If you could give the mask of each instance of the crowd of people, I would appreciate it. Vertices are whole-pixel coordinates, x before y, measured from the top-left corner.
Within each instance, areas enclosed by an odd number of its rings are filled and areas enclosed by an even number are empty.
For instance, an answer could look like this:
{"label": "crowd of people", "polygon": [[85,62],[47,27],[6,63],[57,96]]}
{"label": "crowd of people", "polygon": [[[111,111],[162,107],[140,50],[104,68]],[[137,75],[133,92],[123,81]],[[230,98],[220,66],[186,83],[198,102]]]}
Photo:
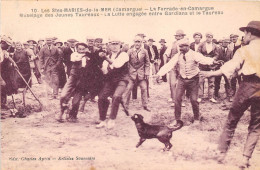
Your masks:
{"label": "crowd of people", "polygon": [[[7,109],[7,96],[16,93],[18,88],[29,88],[32,84],[32,71],[39,84],[46,83],[51,87],[51,91],[47,91],[50,100],[59,100],[61,109],[56,121],[63,122],[63,113],[68,113],[67,121],[76,122],[78,112],[84,112],[85,103],[89,100],[94,100],[98,97],[98,107],[100,120],[96,127],[112,129],[115,125],[115,120],[121,104],[125,112],[129,114],[131,94],[132,98],[136,98],[138,85],[140,87],[143,110],[150,112],[148,100],[149,96],[149,89],[153,88],[154,80],[168,82],[170,93],[169,105],[175,109],[175,120],[181,120],[181,108],[186,106],[183,100],[190,99],[194,115],[194,124],[199,124],[202,118],[199,108],[199,103],[208,99],[213,104],[218,102],[221,81],[224,77],[226,97],[224,101],[223,109],[230,109],[229,114],[219,144],[220,155],[219,159],[220,163],[226,154],[238,122],[246,109],[251,105],[251,120],[249,126],[249,132],[244,151],[244,161],[242,166],[248,166],[251,155],[258,140],[260,131],[260,74],[259,70],[260,58],[260,21],[252,21],[245,27],[239,28],[245,35],[241,39],[235,34],[217,41],[211,31],[205,34],[206,40],[202,42],[203,35],[199,32],[193,34],[194,42],[190,43],[183,30],[176,30],[175,41],[167,47],[165,39],[160,40],[160,48],[154,45],[155,41],[151,38],[147,40],[145,34],[136,34],[133,45],[126,44],[116,38],[110,38],[108,42],[104,43],[102,38],[87,37],[86,43],[79,42],[75,39],[69,39],[65,42],[61,42],[55,37],[48,37],[36,41],[31,39],[24,43],[18,42],[13,42],[9,36],[1,36],[1,109]],[[208,90],[208,98],[204,98],[205,86],[206,81]],[[107,113],[111,101],[111,112],[107,121]],[[174,122],[168,126],[179,126]],[[61,89],[61,93],[59,97],[59,89]]]}

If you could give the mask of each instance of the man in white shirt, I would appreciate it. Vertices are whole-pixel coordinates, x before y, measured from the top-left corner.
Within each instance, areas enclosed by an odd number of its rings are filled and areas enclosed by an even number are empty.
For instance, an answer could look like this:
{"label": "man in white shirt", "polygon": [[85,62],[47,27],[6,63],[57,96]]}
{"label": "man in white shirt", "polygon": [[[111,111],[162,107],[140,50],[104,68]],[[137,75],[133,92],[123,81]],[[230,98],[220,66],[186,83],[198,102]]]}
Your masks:
{"label": "man in white shirt", "polygon": [[115,39],[110,39],[109,44],[109,46],[111,50],[111,54],[109,55],[103,54],[105,61],[104,61],[102,66],[102,70],[105,75],[105,80],[104,85],[101,91],[98,96],[98,105],[100,118],[101,122],[95,127],[100,128],[102,128],[106,126],[106,117],[109,105],[109,101],[107,97],[112,96],[112,103],[110,117],[107,123],[107,127],[108,129],[112,129],[115,125],[115,120],[118,112],[119,106],[122,100],[122,96],[127,86],[129,78],[128,77],[128,65],[129,57],[127,53],[126,52],[122,52],[120,49],[121,42],[119,40]]}
{"label": "man in white shirt", "polygon": [[221,62],[219,61],[215,61],[213,58],[205,57],[201,54],[192,50],[190,50],[190,44],[188,39],[183,39],[179,41],[178,40],[178,44],[180,49],[178,53],[165,65],[163,66],[157,74],[158,77],[165,75],[168,72],[178,64],[179,64],[180,70],[180,74],[178,78],[178,82],[176,91],[175,104],[175,119],[180,121],[181,117],[181,110],[182,96],[184,95],[185,89],[189,95],[194,115],[194,121],[195,121],[199,122],[200,118],[199,107],[199,103],[197,102],[199,83],[199,66],[198,68],[199,63],[204,65],[217,64]]}
{"label": "man in white shirt", "polygon": [[223,162],[229,147],[235,131],[237,125],[240,119],[243,115],[246,110],[251,106],[251,119],[249,123],[247,139],[244,147],[243,156],[243,160],[240,166],[241,169],[247,168],[249,165],[249,160],[259,139],[260,131],[260,21],[251,21],[246,27],[242,27],[239,29],[245,33],[244,41],[249,44],[238,49],[231,60],[227,62],[217,71],[201,72],[201,76],[210,77],[215,76],[219,76],[223,74],[228,78],[230,78],[237,72],[242,74],[242,81],[236,94],[231,107],[222,133],[220,137],[219,144],[218,148],[221,153],[218,160],[219,162]]}

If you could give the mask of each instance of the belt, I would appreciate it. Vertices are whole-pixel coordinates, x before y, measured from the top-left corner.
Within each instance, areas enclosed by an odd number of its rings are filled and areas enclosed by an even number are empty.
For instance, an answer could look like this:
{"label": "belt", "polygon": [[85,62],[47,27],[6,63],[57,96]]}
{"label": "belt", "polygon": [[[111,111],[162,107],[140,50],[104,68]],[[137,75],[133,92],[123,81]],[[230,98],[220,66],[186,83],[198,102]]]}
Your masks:
{"label": "belt", "polygon": [[243,73],[241,77],[242,81],[247,82],[251,82],[260,83],[260,79],[256,74],[248,75],[243,75]]}
{"label": "belt", "polygon": [[196,75],[191,78],[183,78],[180,74],[180,78],[184,80],[190,80],[194,79],[199,78],[199,74]]}

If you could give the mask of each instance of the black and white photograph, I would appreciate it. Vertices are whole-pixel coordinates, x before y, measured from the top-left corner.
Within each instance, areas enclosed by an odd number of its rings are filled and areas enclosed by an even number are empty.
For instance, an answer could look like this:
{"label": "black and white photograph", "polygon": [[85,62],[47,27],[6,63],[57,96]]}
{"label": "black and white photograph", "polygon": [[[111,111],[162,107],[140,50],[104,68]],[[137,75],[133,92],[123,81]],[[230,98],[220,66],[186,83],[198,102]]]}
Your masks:
{"label": "black and white photograph", "polygon": [[2,170],[260,170],[260,145],[259,141],[260,129],[260,1],[205,1],[183,1],[179,0],[167,1],[145,1],[129,0],[119,1],[99,0],[82,1],[64,0],[1,0],[0,5],[1,12],[0,27],[0,61],[1,123],[0,162]]}

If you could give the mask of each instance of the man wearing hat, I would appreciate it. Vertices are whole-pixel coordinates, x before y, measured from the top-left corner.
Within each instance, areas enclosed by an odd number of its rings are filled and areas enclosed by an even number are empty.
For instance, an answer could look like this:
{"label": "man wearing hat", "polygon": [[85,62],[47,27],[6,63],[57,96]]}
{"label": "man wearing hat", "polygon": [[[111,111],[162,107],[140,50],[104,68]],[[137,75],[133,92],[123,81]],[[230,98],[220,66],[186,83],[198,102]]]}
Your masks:
{"label": "man wearing hat", "polygon": [[141,90],[142,105],[144,109],[144,110],[149,111],[147,104],[148,104],[147,87],[147,80],[149,79],[150,71],[150,64],[148,52],[143,48],[142,47],[142,37],[138,36],[136,36],[134,40],[134,43],[135,47],[128,50],[129,60],[129,68],[128,70],[130,79],[126,90],[124,94],[124,101],[125,107],[128,111],[131,92],[133,88],[135,82],[140,86]]}
{"label": "man wearing hat", "polygon": [[60,54],[61,52],[62,60],[61,62],[58,67],[59,77],[59,87],[61,90],[64,86],[67,80],[65,68],[63,64],[64,61],[63,60],[64,59],[63,54],[63,42],[57,39],[55,43],[53,44],[57,47],[58,47]]}
{"label": "man wearing hat", "polygon": [[99,49],[102,48],[102,44],[103,40],[102,38],[96,38],[95,41],[95,47]]}
{"label": "man wearing hat", "polygon": [[122,96],[127,86],[128,82],[128,65],[129,57],[127,53],[123,52],[120,51],[120,47],[121,43],[118,39],[113,38],[109,40],[109,45],[111,50],[111,54],[109,55],[103,55],[103,56],[105,60],[102,66],[102,70],[105,75],[105,82],[103,87],[100,93],[99,94],[98,104],[100,119],[101,123],[97,125],[97,128],[102,128],[106,126],[106,122],[105,122],[108,109],[109,105],[109,102],[108,97],[113,95],[112,100],[110,117],[107,123],[107,128],[110,129],[114,127],[115,125],[115,121],[122,98]]}
{"label": "man wearing hat", "polygon": [[[186,35],[183,30],[177,30],[175,36],[174,34],[175,38],[176,41],[174,41],[171,48],[167,48],[167,49],[164,55],[165,55],[165,58],[167,58],[167,62],[176,54],[179,52],[179,47],[177,43],[178,43],[178,41],[182,40]],[[172,69],[169,73],[169,84],[170,86],[171,98],[167,101],[172,102],[171,106],[174,107],[175,97],[176,91],[177,79],[179,72],[178,74],[178,70],[177,65],[176,67]],[[183,102],[183,106],[185,106],[184,104]]]}
{"label": "man wearing hat", "polygon": [[76,52],[76,47],[75,49],[76,44],[78,41],[74,39],[69,39],[67,40],[68,46],[69,47],[64,47],[63,52],[63,63],[65,64],[66,68],[66,73],[69,78],[70,75],[71,68],[72,64],[71,59],[71,54],[74,52]]}
{"label": "man wearing hat", "polygon": [[[216,44],[212,42],[213,38],[213,34],[211,32],[207,32],[206,35],[206,41],[205,41],[199,46],[198,51],[206,57],[214,58],[217,59],[218,57],[218,49]],[[217,103],[217,102],[214,97],[215,82],[215,78],[213,77],[209,78],[208,79],[208,97],[210,102]],[[202,77],[200,77],[200,82],[199,95],[198,102],[201,102],[204,95],[204,89],[205,79]],[[208,65],[200,65],[200,70],[205,71],[213,70],[215,69],[213,65],[213,67]]]}
{"label": "man wearing hat", "polygon": [[[226,100],[224,102],[224,106],[225,108],[228,101],[229,103],[232,95],[231,87],[231,83],[230,85],[231,80],[224,76],[218,76],[216,77],[215,78],[215,84],[214,95],[217,99],[219,96],[219,91],[222,77],[224,77],[225,82]],[[230,42],[229,38],[224,38],[222,41],[222,46],[218,48],[218,60],[221,60],[225,62],[230,61],[233,55],[233,51],[228,48],[228,46]],[[216,70],[220,69],[220,66],[219,66],[214,69]],[[225,109],[224,107],[223,109]]]}
{"label": "man wearing hat", "polygon": [[220,137],[218,149],[220,150],[219,162],[223,162],[235,132],[235,130],[240,119],[248,108],[251,107],[250,114],[251,118],[248,129],[248,133],[243,153],[243,159],[240,166],[241,169],[247,168],[249,165],[249,160],[259,139],[260,131],[260,68],[260,21],[250,21],[246,27],[241,27],[240,30],[244,32],[244,41],[249,44],[238,49],[231,60],[225,63],[219,70],[212,72],[201,72],[202,76],[206,76],[207,77],[224,75],[227,77],[231,77],[235,72],[239,72],[242,76],[242,81],[239,87],[229,112],[227,118],[223,131]]}
{"label": "man wearing hat", "polygon": [[180,74],[178,78],[178,80],[175,99],[175,119],[180,121],[181,117],[181,108],[182,98],[186,90],[189,95],[192,107],[194,116],[194,122],[199,122],[201,117],[199,110],[199,104],[197,100],[198,95],[199,81],[199,63],[207,65],[221,63],[218,61],[216,61],[212,58],[203,56],[203,55],[190,49],[190,45],[189,41],[186,37],[185,39],[179,40],[178,43],[179,47],[179,51],[167,64],[163,66],[157,74],[157,79],[164,75],[174,68],[178,63],[179,67],[179,70]]}
{"label": "man wearing hat", "polygon": [[34,58],[32,58],[33,65],[34,65],[32,69],[33,69],[33,72],[39,84],[41,84],[42,83],[40,70],[39,61],[38,54],[40,50],[39,49],[38,47],[37,49],[37,42],[35,40],[31,39],[30,38],[27,42],[29,45],[29,49],[32,50],[32,51],[36,57]]}
{"label": "man wearing hat", "polygon": [[201,43],[202,42],[200,42],[202,38],[202,34],[199,32],[197,32],[193,34],[194,41],[195,42],[191,43],[190,47],[192,50],[197,52],[198,50],[198,48]]}
{"label": "man wearing hat", "polygon": [[1,47],[0,52],[1,58],[0,63],[1,75],[1,109],[9,109],[6,104],[7,104],[7,95],[11,95],[17,93],[18,88],[15,85],[13,80],[14,80],[13,72],[15,71],[14,68],[15,66],[18,70],[18,67],[14,61],[10,59],[10,53],[13,52],[12,46],[13,42],[11,38],[7,36],[3,35],[5,36],[1,36]]}
{"label": "man wearing hat", "polygon": [[62,121],[62,116],[65,110],[68,109],[68,103],[71,97],[73,97],[72,102],[72,106],[69,112],[69,121],[76,122],[77,120],[77,116],[81,99],[84,94],[84,89],[86,85],[90,82],[84,81],[84,77],[85,67],[88,67],[89,65],[90,58],[86,56],[85,52],[87,47],[88,46],[84,43],[77,43],[76,46],[76,52],[71,53],[71,59],[72,65],[71,69],[70,76],[63,89],[61,94],[60,101],[61,112],[58,117],[58,121]]}
{"label": "man wearing hat", "polygon": [[62,60],[62,56],[58,48],[53,45],[53,39],[52,37],[48,37],[44,40],[46,40],[46,45],[40,50],[39,55],[39,60],[41,69],[41,73],[45,75],[45,80],[50,87],[52,88],[53,92],[49,99],[55,99],[58,97],[59,81],[59,76],[58,67],[60,64]]}
{"label": "man wearing hat", "polygon": [[157,47],[154,45],[152,44],[155,42],[152,38],[148,40],[148,53],[150,60],[152,72],[153,75],[157,73],[159,69],[158,61],[159,57],[159,55]]}
{"label": "man wearing hat", "polygon": [[[166,52],[167,48],[166,44],[165,46],[166,42],[165,39],[161,39],[159,42],[161,45],[161,47],[159,51],[160,62],[161,60],[160,64],[159,68],[160,68],[166,63],[167,59],[165,57],[164,53]],[[163,77],[162,75],[162,80],[165,82],[167,82],[167,77],[165,74]]]}
{"label": "man wearing hat", "polygon": [[[229,49],[233,50],[233,54],[235,54],[235,52],[241,47],[241,43],[242,42],[238,41],[238,38],[239,36],[235,34],[231,34],[230,37],[231,43],[229,45]],[[237,83],[240,84],[241,80],[241,76],[237,75],[238,76],[234,76],[231,80],[232,96],[234,96],[236,92],[236,87]]]}

